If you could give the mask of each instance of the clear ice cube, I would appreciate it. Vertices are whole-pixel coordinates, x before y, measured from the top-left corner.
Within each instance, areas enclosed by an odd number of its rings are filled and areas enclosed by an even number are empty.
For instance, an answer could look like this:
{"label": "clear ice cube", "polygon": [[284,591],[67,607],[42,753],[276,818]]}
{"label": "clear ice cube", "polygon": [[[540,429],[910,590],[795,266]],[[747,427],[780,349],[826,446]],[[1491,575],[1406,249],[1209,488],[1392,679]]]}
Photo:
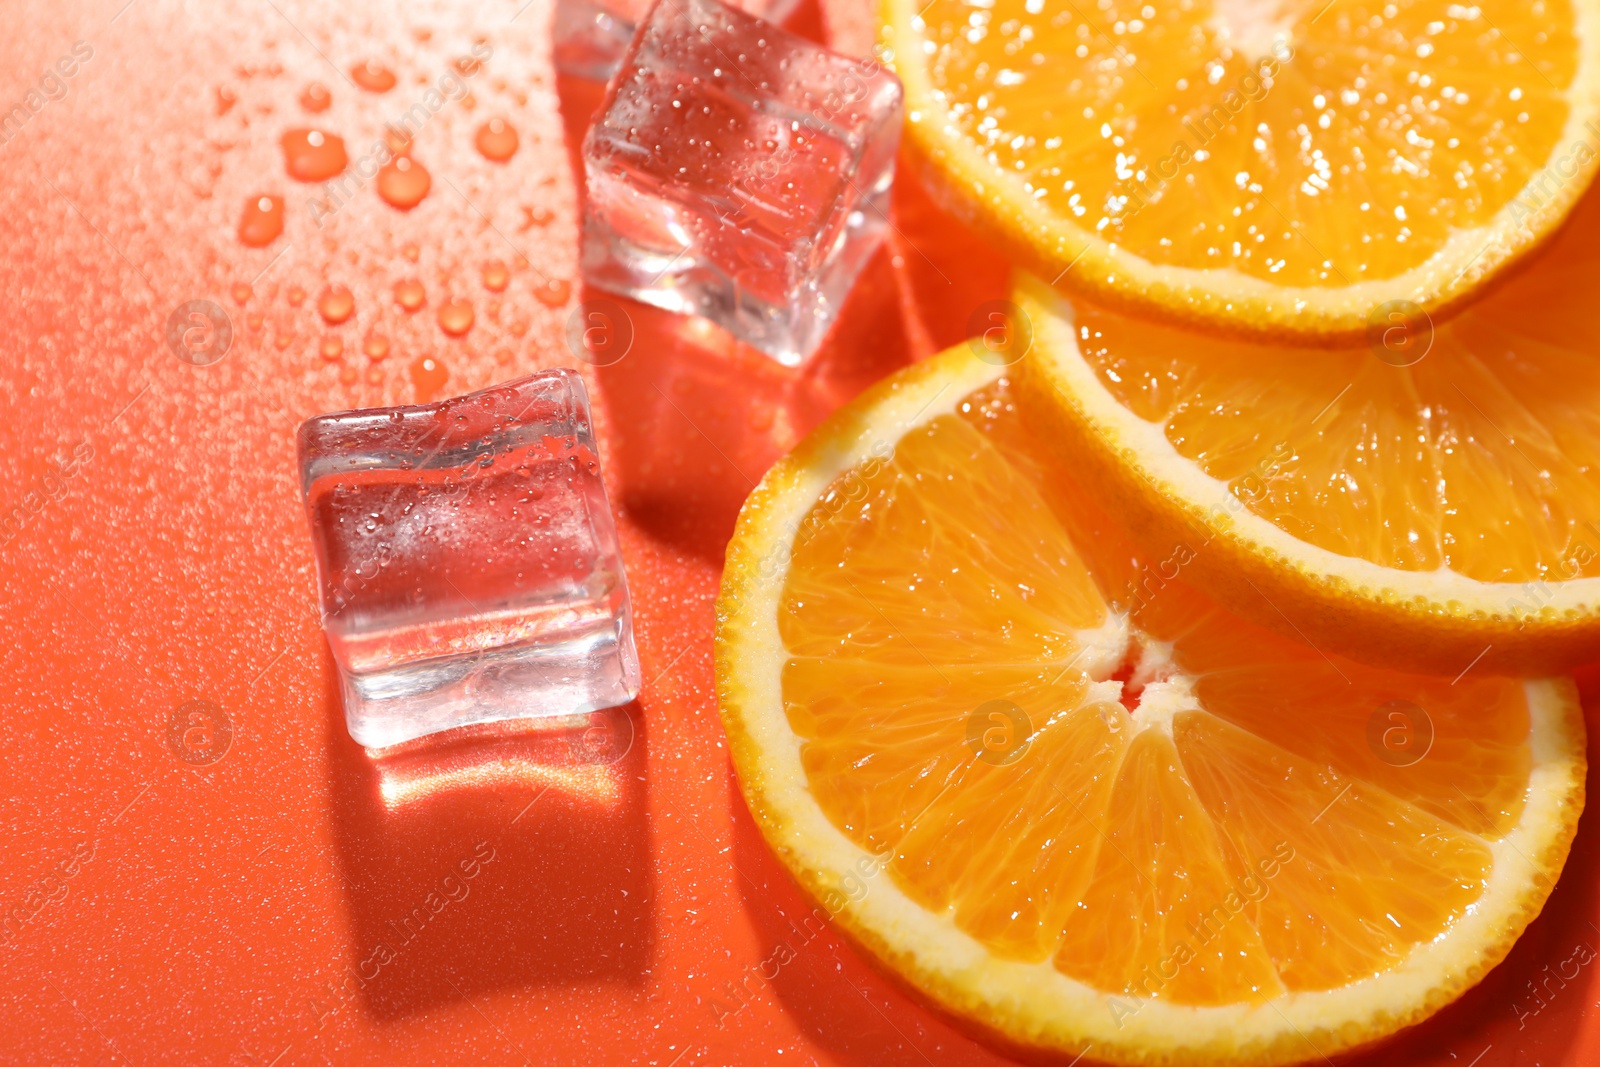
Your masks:
{"label": "clear ice cube", "polygon": [[507,719],[574,716],[629,702],[641,688],[626,581],[591,429],[587,391],[576,372],[555,369],[440,403],[333,413],[309,419],[298,430],[299,464],[314,544],[325,629],[339,669],[349,733],[362,746],[382,748],[452,727]]}
{"label": "clear ice cube", "polygon": [[704,316],[785,365],[797,365],[819,345],[853,282],[883,236],[903,111],[899,79],[872,59],[846,58],[715,0],[659,0],[640,29],[584,143],[587,188],[581,265],[588,285],[676,312]]}
{"label": "clear ice cube", "polygon": [[625,7],[616,0],[556,0],[553,31],[553,57],[556,68],[560,73],[603,82],[616,71],[637,27],[627,16]]}
{"label": "clear ice cube", "polygon": [[[606,81],[618,69],[637,28],[625,0],[557,0],[553,28],[555,66],[560,73],[597,81]],[[797,7],[799,0],[741,0],[741,8],[775,23],[782,23]]]}

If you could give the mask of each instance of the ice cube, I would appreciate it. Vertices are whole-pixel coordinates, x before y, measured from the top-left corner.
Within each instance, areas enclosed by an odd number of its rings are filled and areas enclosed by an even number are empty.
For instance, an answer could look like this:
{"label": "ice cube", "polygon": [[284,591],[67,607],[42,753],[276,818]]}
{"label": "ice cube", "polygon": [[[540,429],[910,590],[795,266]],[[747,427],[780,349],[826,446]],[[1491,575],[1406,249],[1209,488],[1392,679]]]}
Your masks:
{"label": "ice cube", "polygon": [[883,235],[903,110],[900,81],[872,58],[850,60],[715,0],[659,0],[642,25],[584,143],[587,184],[582,263],[587,284],[675,312],[702,315],[785,365],[797,365],[819,345],[853,282]]}
{"label": "ice cube", "polygon": [[325,630],[340,672],[349,733],[366,748],[382,748],[452,727],[513,718],[572,717],[630,701],[641,688],[627,586],[591,429],[587,392],[576,372],[556,369],[435,404],[332,413],[303,422],[297,435],[302,483],[315,550]]}
{"label": "ice cube", "polygon": [[[636,24],[629,14],[629,4],[623,0],[557,0],[553,28],[555,66],[560,73],[597,81],[606,81],[620,67],[623,56],[636,31]],[[775,23],[782,23],[798,5],[798,0],[741,0],[740,7]]]}
{"label": "ice cube", "polygon": [[636,24],[627,17],[625,6],[617,0],[557,0],[553,28],[553,53],[555,66],[560,73],[603,82],[616,70],[636,30]]}

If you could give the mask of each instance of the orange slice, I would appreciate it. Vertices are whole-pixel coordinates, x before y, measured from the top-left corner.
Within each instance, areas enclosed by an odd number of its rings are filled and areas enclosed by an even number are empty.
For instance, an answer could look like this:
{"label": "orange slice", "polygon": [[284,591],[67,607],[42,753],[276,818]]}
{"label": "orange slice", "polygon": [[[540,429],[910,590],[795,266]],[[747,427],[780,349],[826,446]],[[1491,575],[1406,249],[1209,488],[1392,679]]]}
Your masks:
{"label": "orange slice", "polygon": [[1367,346],[1324,352],[1225,342],[1065,302],[1037,281],[1022,280],[1017,300],[1032,326],[1033,347],[1025,366],[1026,396],[1041,399],[1041,424],[1124,524],[1158,546],[1184,540],[1196,554],[1185,575],[1233,608],[1284,632],[1363,659],[1457,674],[1468,667],[1526,674],[1564,670],[1600,655],[1600,337],[1591,295],[1600,284],[1600,197],[1589,195],[1550,248],[1493,295],[1444,325],[1399,317]]}
{"label": "orange slice", "polygon": [[1554,231],[1600,166],[1600,0],[1484,0],[1473,5],[1346,0],[1206,0],[1182,4],[1111,0],[1080,4],[1022,0],[882,0],[882,48],[905,83],[909,147],[924,158],[928,177],[947,203],[1042,277],[1127,311],[1243,334],[1324,345],[1357,339],[1396,300],[1441,316]]}
{"label": "orange slice", "polygon": [[1019,427],[1005,371],[960,348],[898,374],[834,416],[769,473],[743,509],[722,583],[716,649],[720,701],[740,785],[764,836],[820,907],[881,961],[947,1008],[1014,1043],[1127,1064],[1275,1064],[1315,1058],[1375,1041],[1436,1011],[1485,975],[1539,911],[1563,865],[1583,802],[1583,726],[1571,680],[1451,679],[1393,672],[1325,656],[1234,617],[1183,584],[1181,555],[1140,555]]}

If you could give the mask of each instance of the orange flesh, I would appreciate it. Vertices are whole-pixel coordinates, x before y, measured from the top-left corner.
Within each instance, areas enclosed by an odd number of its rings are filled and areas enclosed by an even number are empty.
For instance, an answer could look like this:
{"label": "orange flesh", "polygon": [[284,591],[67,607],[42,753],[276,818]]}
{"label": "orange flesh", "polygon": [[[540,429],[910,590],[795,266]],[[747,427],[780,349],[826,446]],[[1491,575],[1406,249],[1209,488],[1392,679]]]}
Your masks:
{"label": "orange flesh", "polygon": [[1058,215],[1153,263],[1195,268],[1227,268],[1289,286],[1337,286],[1395,276],[1437,252],[1454,230],[1485,224],[1550,160],[1568,117],[1567,92],[1578,65],[1573,10],[1566,0],[1487,0],[1475,5],[1307,0],[1214,0],[1180,4],[1117,0],[1078,4],[1019,0],[933,0],[921,15],[931,82],[961,130],[995,167],[1022,178],[1030,195]]}
{"label": "orange flesh", "polygon": [[[829,819],[861,846],[886,856],[889,875],[908,895],[1006,957],[1042,962],[1107,993],[1201,1005],[1339,986],[1391,967],[1409,949],[1442,933],[1480,896],[1493,860],[1488,846],[1519,819],[1529,777],[1528,712],[1520,684],[1507,680],[1422,678],[1330,659],[1233,618],[1175,580],[1183,555],[1141,559],[1047,459],[1028,450],[1004,382],[905,436],[888,459],[871,461],[836,480],[797,538],[780,612],[785,706],[812,790]],[[1434,726],[1431,748],[1408,767],[1369,744],[1369,719],[1396,700],[1424,709]],[[999,700],[1021,708],[1026,724],[993,714]],[[1015,759],[978,758],[1023,741]]]}
{"label": "orange flesh", "polygon": [[1144,420],[1162,424],[1172,447],[1229,487],[1248,508],[1301,540],[1337,553],[1412,572],[1447,567],[1471,579],[1516,582],[1600,576],[1600,321],[1593,313],[1593,294],[1600,285],[1600,196],[1590,194],[1541,258],[1485,300],[1435,330],[1418,318],[1402,348],[1383,346],[1326,352],[1220,341],[1151,325],[1082,305],[1078,319],[1080,351],[1116,400]]}

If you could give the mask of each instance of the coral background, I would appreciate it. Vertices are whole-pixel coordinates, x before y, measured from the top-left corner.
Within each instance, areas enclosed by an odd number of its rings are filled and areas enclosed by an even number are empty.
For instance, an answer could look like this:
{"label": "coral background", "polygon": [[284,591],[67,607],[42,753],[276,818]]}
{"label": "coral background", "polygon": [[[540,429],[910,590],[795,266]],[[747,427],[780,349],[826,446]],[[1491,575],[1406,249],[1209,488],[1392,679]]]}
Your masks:
{"label": "coral background", "polygon": [[[626,738],[599,761],[542,734],[482,737],[375,762],[348,740],[315,607],[312,563],[292,449],[294,427],[312,413],[468,390],[539,367],[574,364],[566,327],[583,295],[576,279],[578,196],[571,154],[598,92],[554,77],[548,58],[550,1],[416,2],[13,0],[0,50],[0,119],[17,103],[28,115],[0,145],[0,512],[23,516],[0,540],[0,837],[0,912],[13,920],[0,944],[0,1063],[274,1063],[984,1064],[1008,1062],[886,979],[831,931],[800,924],[809,909],[758,836],[731,775],[714,701],[710,640],[721,553],[739,503],[774,458],[867,382],[965,336],[971,311],[1006,292],[1007,266],[900,181],[891,243],[869,268],[826,349],[805,373],[786,371],[702,327],[630,305],[634,344],[620,363],[587,370],[635,603],[646,690],[609,728]],[[1594,966],[1533,996],[1526,984],[1600,940],[1600,875],[1590,814],[1552,902],[1503,966],[1459,1004],[1360,1063],[1460,1065],[1600,1063]],[[310,123],[342,133],[355,159],[477,41],[494,54],[418,133],[412,154],[434,175],[428,198],[402,214],[366,187],[316,225],[315,189],[286,176],[277,138]],[[235,330],[227,356],[207,367],[175,359],[164,334],[170,310],[191,298],[224,306]],[[807,0],[791,25],[857,53],[870,43],[871,11],[858,0]],[[216,762],[186,763],[170,736],[174,710],[197,699],[225,714],[232,736]],[[244,203],[266,192],[286,199],[286,232],[268,248],[244,248],[234,235]],[[476,153],[472,132],[495,114],[519,129],[522,149],[504,165]],[[318,318],[315,297],[330,282],[351,288],[357,313],[338,327]],[[368,58],[394,68],[401,84],[382,96],[355,88],[346,72]],[[472,302],[476,324],[460,339],[442,333],[434,314],[449,296]],[[390,294],[404,276],[424,282],[428,306],[408,316]],[[313,118],[298,101],[309,81],[328,86],[334,104]],[[505,292],[487,291],[479,273],[491,258],[513,265]],[[48,76],[79,41],[93,52],[68,78]],[[369,333],[392,342],[381,363],[361,354]],[[326,337],[341,339],[341,359],[322,357]],[[784,941],[795,958],[769,963]]]}

